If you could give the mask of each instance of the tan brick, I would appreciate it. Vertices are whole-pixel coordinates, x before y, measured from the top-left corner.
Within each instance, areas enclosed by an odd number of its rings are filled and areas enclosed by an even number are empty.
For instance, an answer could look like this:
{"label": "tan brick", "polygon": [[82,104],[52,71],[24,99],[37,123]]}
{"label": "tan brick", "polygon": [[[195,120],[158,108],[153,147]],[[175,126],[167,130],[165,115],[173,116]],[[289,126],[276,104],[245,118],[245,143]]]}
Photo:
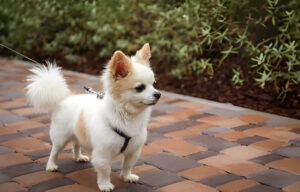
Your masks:
{"label": "tan brick", "polygon": [[133,167],[132,172],[136,174],[140,174],[146,172],[156,170],[157,168],[153,166],[144,164],[145,165],[141,165]]}
{"label": "tan brick", "polygon": [[51,172],[45,171],[38,171],[40,172],[36,172],[20,176],[16,177],[11,180],[13,180],[19,183],[24,187],[30,187],[37,184],[48,181],[55,179],[57,179],[62,177],[64,176],[60,173]]}
{"label": "tan brick", "polygon": [[243,190],[254,186],[259,185],[259,183],[255,181],[247,179],[239,179],[241,180],[237,180],[227,183],[226,183],[217,187],[217,189],[218,189],[223,192],[239,192]]}
{"label": "tan brick", "polygon": [[292,158],[286,158],[282,159],[268,163],[267,166],[278,169],[289,172],[299,175],[300,175],[300,159]]}
{"label": "tan brick", "polygon": [[154,145],[161,148],[166,151],[172,152],[177,154],[185,156],[188,155],[201,151],[206,151],[207,149],[203,147],[190,143],[187,142],[183,140],[177,139],[169,139],[168,138],[164,139],[158,140],[152,143]]}
{"label": "tan brick", "polygon": [[236,131],[234,132],[230,132],[222,134],[216,135],[216,137],[224,138],[225,139],[231,141],[236,141],[236,140],[244,138],[249,137],[249,134],[248,134],[244,132]]}
{"label": "tan brick", "polygon": [[274,140],[272,139],[267,139],[269,140],[265,140],[254,143],[249,146],[251,146],[258,147],[266,150],[271,151],[278,149],[278,148],[286,146],[287,144],[286,142]]}
{"label": "tan brick", "polygon": [[221,151],[221,153],[222,153],[237,159],[247,160],[255,158],[261,156],[269,154],[269,152],[265,150],[261,150],[254,147],[248,146],[233,146],[235,147],[228,148]]}
{"label": "tan brick", "polygon": [[7,183],[1,183],[0,186],[0,191],[3,192],[25,192],[28,190],[24,188],[20,185],[14,182],[9,182]]}
{"label": "tan brick", "polygon": [[10,166],[15,165],[21,164],[28,163],[32,162],[31,159],[27,157],[20,153],[8,153],[6,154],[1,154],[0,157],[0,166],[1,168]]}
{"label": "tan brick", "polygon": [[209,157],[205,159],[199,160],[199,163],[201,163],[224,170],[228,172],[242,176],[244,176],[261,171],[268,169],[268,168],[262,165],[248,161],[247,161],[237,158],[232,157],[224,154],[220,154],[215,156]]}
{"label": "tan brick", "polygon": [[225,174],[225,172],[216,168],[208,166],[200,166],[198,167],[197,167],[179,172],[178,175],[186,178],[190,180],[197,181],[198,181],[209,178],[211,177],[220,175]]}
{"label": "tan brick", "polygon": [[291,185],[285,187],[282,189],[286,192],[299,192],[300,186],[300,181],[298,182],[297,182]]}
{"label": "tan brick", "polygon": [[45,150],[49,150],[51,149],[51,145],[40,140],[34,138],[28,137],[24,138],[21,138],[7,141],[2,143],[2,145],[3,145],[15,150],[15,151],[25,153],[36,151]]}
{"label": "tan brick", "polygon": [[155,192],[217,192],[219,191],[213,188],[199,183],[186,180],[187,181],[184,181],[177,183],[165,186],[165,187],[160,188]]}
{"label": "tan brick", "polygon": [[256,123],[254,124],[260,123],[271,119],[269,118],[258,115],[252,114],[248,115],[244,115],[237,117],[241,120],[248,123]]}

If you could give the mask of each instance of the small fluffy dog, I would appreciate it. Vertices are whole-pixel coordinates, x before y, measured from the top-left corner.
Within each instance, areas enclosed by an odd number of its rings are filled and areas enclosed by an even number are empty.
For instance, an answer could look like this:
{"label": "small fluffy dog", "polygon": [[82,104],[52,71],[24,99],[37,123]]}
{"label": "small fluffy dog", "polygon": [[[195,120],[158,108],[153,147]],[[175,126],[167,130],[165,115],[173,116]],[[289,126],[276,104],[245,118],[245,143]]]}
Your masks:
{"label": "small fluffy dog", "polygon": [[131,169],[139,157],[147,136],[147,124],[149,120],[151,112],[151,106],[157,103],[161,95],[153,86],[155,79],[153,71],[151,70],[149,60],[151,56],[150,48],[149,44],[145,44],[134,56],[128,57],[120,51],[116,51],[107,65],[102,75],[102,79],[105,95],[103,99],[97,99],[95,94],[83,94],[73,95],[70,91],[62,74],[60,68],[50,63],[46,66],[33,67],[30,71],[34,74],[27,79],[30,83],[27,87],[27,96],[29,101],[34,107],[37,112],[52,112],[50,131],[50,137],[53,145],[49,159],[46,167],[46,171],[55,171],[58,169],[57,160],[58,153],[63,149],[67,142],[72,141],[73,145],[73,156],[76,161],[89,161],[89,157],[81,154],[81,147],[90,152],[91,156],[91,162],[97,173],[97,182],[101,191],[112,191],[114,187],[110,180],[111,166],[112,160],[121,153],[123,156],[121,176],[125,182],[137,182],[139,178],[137,175],[131,173]]}

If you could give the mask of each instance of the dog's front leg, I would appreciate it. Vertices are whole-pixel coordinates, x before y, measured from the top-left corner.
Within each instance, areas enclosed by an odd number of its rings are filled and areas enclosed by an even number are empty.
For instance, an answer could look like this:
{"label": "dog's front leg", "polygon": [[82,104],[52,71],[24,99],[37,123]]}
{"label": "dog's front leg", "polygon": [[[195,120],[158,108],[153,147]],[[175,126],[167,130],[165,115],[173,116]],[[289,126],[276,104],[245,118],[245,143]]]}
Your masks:
{"label": "dog's front leg", "polygon": [[114,185],[112,184],[110,179],[111,169],[111,159],[106,159],[97,157],[95,158],[96,157],[92,158],[92,163],[97,173],[97,180],[98,186],[102,192],[109,192],[113,190],[114,189]]}
{"label": "dog's front leg", "polygon": [[124,154],[122,165],[122,170],[120,174],[121,178],[126,182],[135,183],[137,183],[139,179],[139,176],[136,175],[131,173],[131,170],[134,165],[138,159],[140,155],[141,151],[142,148],[138,148],[140,149],[132,153],[126,154]]}

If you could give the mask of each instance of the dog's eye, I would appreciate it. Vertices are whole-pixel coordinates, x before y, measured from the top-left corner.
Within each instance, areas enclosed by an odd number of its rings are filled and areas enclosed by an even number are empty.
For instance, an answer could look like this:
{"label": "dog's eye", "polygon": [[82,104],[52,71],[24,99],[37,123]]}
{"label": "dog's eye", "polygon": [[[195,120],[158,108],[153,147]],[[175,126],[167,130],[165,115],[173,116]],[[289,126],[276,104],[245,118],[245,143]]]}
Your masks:
{"label": "dog's eye", "polygon": [[135,90],[138,92],[141,92],[145,89],[145,85],[143,84],[140,85],[136,87],[135,86]]}

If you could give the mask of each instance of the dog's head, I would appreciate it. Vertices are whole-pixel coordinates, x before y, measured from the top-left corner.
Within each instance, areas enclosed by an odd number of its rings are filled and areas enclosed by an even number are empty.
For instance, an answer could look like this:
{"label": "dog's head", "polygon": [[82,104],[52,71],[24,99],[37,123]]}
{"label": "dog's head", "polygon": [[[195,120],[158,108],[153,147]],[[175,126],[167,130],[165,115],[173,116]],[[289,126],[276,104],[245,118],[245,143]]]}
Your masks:
{"label": "dog's head", "polygon": [[155,78],[154,74],[150,66],[149,60],[151,56],[150,45],[147,42],[141,49],[137,51],[135,56],[130,57],[130,58],[120,51],[116,51],[113,55],[106,68],[103,74],[102,79],[105,91],[111,96],[119,103],[131,108],[137,111],[144,109],[149,106],[156,104],[161,95],[161,93],[154,88]]}

